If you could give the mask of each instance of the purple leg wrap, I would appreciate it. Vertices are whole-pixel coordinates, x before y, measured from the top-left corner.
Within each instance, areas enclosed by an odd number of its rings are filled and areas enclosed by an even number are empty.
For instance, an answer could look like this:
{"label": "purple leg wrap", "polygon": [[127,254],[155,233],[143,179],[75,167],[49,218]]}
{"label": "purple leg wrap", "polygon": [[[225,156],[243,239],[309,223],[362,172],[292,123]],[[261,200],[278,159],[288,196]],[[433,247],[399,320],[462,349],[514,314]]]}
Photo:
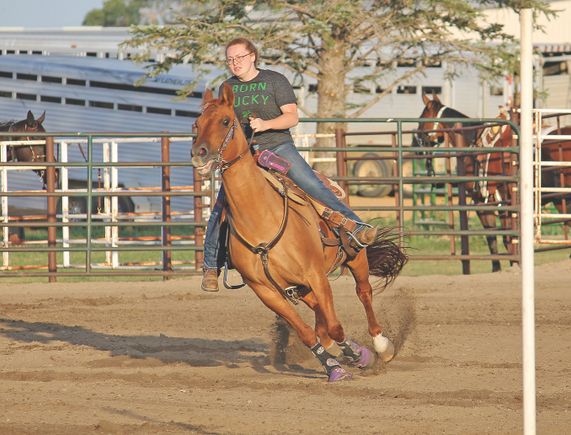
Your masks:
{"label": "purple leg wrap", "polygon": [[375,355],[365,346],[361,345],[353,340],[348,339],[341,343],[337,343],[341,349],[345,358],[347,359],[349,364],[356,366],[360,368],[365,368],[369,367],[373,365],[375,360]]}

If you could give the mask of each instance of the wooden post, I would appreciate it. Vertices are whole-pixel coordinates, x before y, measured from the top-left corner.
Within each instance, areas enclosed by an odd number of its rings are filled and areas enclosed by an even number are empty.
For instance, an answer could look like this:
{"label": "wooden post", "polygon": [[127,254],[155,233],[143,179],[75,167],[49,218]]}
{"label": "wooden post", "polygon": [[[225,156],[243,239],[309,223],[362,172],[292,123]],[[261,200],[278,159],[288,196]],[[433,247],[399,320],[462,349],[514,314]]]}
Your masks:
{"label": "wooden post", "polygon": [[[204,244],[204,229],[201,225],[203,222],[203,200],[200,194],[202,190],[202,178],[193,167],[193,191],[195,195],[194,198],[194,220],[196,225],[194,229],[195,248],[203,248]],[[204,254],[202,250],[195,250],[195,268],[198,272],[203,266]],[[214,183],[212,183],[212,188],[214,191]]]}
{"label": "wooden post", "polygon": [[[48,194],[52,194],[55,192],[56,182],[56,169],[53,165],[46,168],[46,189]],[[51,225],[56,223],[57,204],[55,196],[48,196],[47,201],[47,222]],[[54,144],[53,137],[46,137],[46,163],[55,163],[54,150]],[[57,256],[55,250],[48,250],[48,273],[57,273]],[[57,228],[54,226],[48,226],[48,247],[55,247],[57,238]],[[49,275],[49,283],[57,281],[56,275]]]}
{"label": "wooden post", "polygon": [[[454,199],[453,190],[453,186],[451,182],[446,182],[447,200],[447,205],[451,208],[453,205]],[[445,161],[446,173],[448,177],[452,177],[452,167],[450,153],[448,150],[447,155]],[[455,227],[454,216],[453,210],[448,211],[448,223],[449,229],[453,231]],[[451,255],[456,255],[456,239],[454,235],[450,235],[450,251]],[[445,135],[445,147],[450,147],[450,140],[448,135]]]}
{"label": "wooden post", "polygon": [[[398,145],[396,135],[395,133],[391,133],[391,147],[395,149],[395,150],[392,154],[393,159],[392,162],[392,175],[396,178],[400,177],[400,178],[404,177],[404,171],[403,167],[399,163],[399,158],[397,148]],[[404,222],[404,217],[400,206],[401,202],[399,184],[393,184],[393,189],[395,201],[395,207],[397,207],[396,215],[396,219],[399,224],[401,235],[401,241],[403,240]]]}
{"label": "wooden post", "polygon": [[[171,221],[171,199],[170,195],[162,195],[162,218],[163,222],[162,229],[162,243],[163,247],[171,247],[171,239],[170,235],[171,231],[169,224]],[[171,182],[170,178],[171,174],[171,166],[162,166],[162,189],[163,193],[170,193],[171,189]],[[162,163],[170,163],[170,141],[168,137],[161,137],[161,159]],[[172,252],[169,250],[163,250],[162,255],[163,271],[171,272],[173,270],[172,265]],[[163,280],[168,280],[169,276],[163,276]]]}
{"label": "wooden post", "polygon": [[[347,177],[347,167],[346,163],[347,151],[339,151],[336,153],[336,157],[337,177]],[[345,130],[338,128],[335,131],[335,142],[337,148],[346,148]],[[340,180],[339,184],[345,192],[346,196],[344,200],[347,205],[349,205],[349,188],[347,180]]]}

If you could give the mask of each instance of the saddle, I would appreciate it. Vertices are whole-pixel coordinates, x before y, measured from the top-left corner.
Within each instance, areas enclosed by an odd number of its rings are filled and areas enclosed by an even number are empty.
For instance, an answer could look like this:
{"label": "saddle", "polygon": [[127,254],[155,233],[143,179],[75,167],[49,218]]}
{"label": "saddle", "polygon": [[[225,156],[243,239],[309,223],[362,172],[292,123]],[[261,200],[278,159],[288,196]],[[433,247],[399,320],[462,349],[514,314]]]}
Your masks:
{"label": "saddle", "polygon": [[[327,207],[304,191],[285,175],[272,169],[260,167],[260,170],[270,185],[282,196],[287,194],[289,199],[301,205],[311,205],[321,218],[320,225],[320,233],[322,242],[324,246],[334,246],[338,247],[337,259],[329,272],[334,270],[342,263],[348,259],[354,258],[360,252],[351,244],[347,232],[351,233],[356,229],[357,223],[338,212]],[[317,171],[314,171],[324,184],[328,188],[341,200],[346,196],[344,190],[334,181]],[[329,236],[332,233],[334,237]]]}

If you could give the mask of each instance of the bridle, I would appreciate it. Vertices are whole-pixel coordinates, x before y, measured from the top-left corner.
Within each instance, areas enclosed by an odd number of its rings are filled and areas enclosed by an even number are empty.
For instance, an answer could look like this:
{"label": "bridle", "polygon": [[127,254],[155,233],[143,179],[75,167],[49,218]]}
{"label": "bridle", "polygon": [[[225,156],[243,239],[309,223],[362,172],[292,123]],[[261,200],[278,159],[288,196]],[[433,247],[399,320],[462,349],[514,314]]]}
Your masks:
{"label": "bridle", "polygon": [[[250,151],[250,147],[252,143],[254,135],[253,131],[248,143],[248,147],[241,153],[236,157],[228,161],[223,159],[223,153],[234,136],[236,129],[240,127],[240,125],[236,117],[234,116],[232,124],[229,128],[223,140],[217,150],[216,155],[213,160],[215,164],[215,168],[219,170],[221,174],[244,157]],[[197,124],[195,123],[194,127],[197,129]]]}
{"label": "bridle", "polygon": [[[440,121],[433,122],[433,126],[430,132],[426,132],[422,130],[418,130],[414,133],[414,137],[417,144],[421,147],[436,147],[442,142],[443,136],[438,136],[438,132]],[[425,162],[426,170],[428,176],[436,176],[435,171],[433,166],[431,157],[427,157]],[[439,119],[443,116],[444,112],[448,107],[443,105],[436,114],[435,118]],[[426,152],[422,152],[421,154],[426,154]]]}
{"label": "bridle", "polygon": [[[32,154],[32,158],[31,162],[41,162],[46,160],[45,147],[43,147],[44,151],[44,154],[37,154],[34,149],[38,146],[28,145],[29,150]],[[23,132],[26,133],[26,132],[37,133],[38,129],[37,125],[34,129],[30,128],[29,130],[27,123],[24,123],[24,128]],[[13,127],[18,123],[14,122],[10,122],[7,132],[17,132]],[[33,140],[31,136],[24,136],[19,138],[20,140],[25,141],[29,141]],[[10,148],[14,149],[14,146],[10,146]],[[15,154],[13,151],[12,153],[14,156]]]}
{"label": "bridle", "polygon": [[[433,147],[439,145],[442,141],[440,140],[440,136],[438,136],[438,130],[440,126],[440,121],[433,122],[433,126],[430,132],[425,132],[421,130],[417,130],[415,133],[415,137],[417,142],[420,146],[429,146]],[[449,108],[447,106],[443,105],[439,110],[434,118],[440,119],[443,115],[444,111]],[[428,143],[424,143],[426,142],[423,136],[426,136],[428,139]]]}

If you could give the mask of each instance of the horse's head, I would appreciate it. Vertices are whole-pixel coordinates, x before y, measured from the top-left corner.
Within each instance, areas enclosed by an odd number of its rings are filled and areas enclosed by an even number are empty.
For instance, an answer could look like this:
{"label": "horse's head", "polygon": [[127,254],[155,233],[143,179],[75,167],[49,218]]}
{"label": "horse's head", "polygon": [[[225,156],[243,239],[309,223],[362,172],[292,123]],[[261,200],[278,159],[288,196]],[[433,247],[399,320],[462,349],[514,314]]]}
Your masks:
{"label": "horse's head", "polygon": [[[43,126],[46,114],[45,111],[36,119],[32,112],[28,111],[26,119],[15,122],[10,126],[10,131],[30,134],[26,136],[15,137],[11,140],[27,140],[31,141],[42,140],[45,138],[34,136],[35,133],[42,133],[46,132]],[[11,152],[13,157],[22,162],[46,162],[46,144],[35,144],[29,145],[14,146]],[[46,188],[47,176],[45,169],[34,170],[42,179]],[[56,169],[56,184],[57,184],[60,172]]]}
{"label": "horse's head", "polygon": [[[234,95],[230,86],[225,83],[218,98],[214,98],[212,91],[208,90],[204,93],[202,105],[202,113],[198,118],[194,126],[196,136],[193,143],[191,153],[193,165],[201,175],[205,175],[214,170],[219,169],[223,171],[243,156],[248,149],[247,144],[234,112]],[[234,138],[242,138],[244,141],[235,141]]]}
{"label": "horse's head", "polygon": [[[41,116],[36,119],[31,111],[28,111],[26,119],[19,121],[13,123],[10,129],[13,132],[29,133],[31,134],[41,132],[46,132],[42,124],[45,119],[45,110]],[[30,136],[25,138],[29,140],[34,140],[34,138]]]}
{"label": "horse's head", "polygon": [[[430,147],[440,145],[444,140],[444,133],[441,131],[436,131],[440,126],[438,121],[429,121],[425,122],[419,122],[418,129],[414,131],[412,146],[419,147]],[[433,98],[431,99],[424,93],[422,97],[425,106],[419,118],[441,118],[446,107],[441,102],[436,94],[433,94]]]}

